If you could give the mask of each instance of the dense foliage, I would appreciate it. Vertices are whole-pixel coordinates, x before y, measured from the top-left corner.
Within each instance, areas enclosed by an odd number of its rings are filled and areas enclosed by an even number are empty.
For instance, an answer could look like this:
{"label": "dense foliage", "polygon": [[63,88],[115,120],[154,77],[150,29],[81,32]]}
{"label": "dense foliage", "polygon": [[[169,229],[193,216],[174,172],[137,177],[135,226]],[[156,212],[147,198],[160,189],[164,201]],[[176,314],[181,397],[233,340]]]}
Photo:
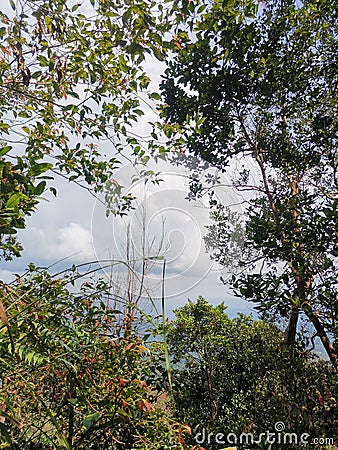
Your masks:
{"label": "dense foliage", "polygon": [[[335,396],[335,372],[326,362],[313,360],[300,347],[291,349],[280,347],[281,331],[273,324],[255,320],[242,314],[232,320],[226,315],[224,305],[213,306],[200,296],[196,303],[191,302],[175,311],[176,318],[171,325],[168,338],[173,361],[173,387],[174,409],[180,419],[189,423],[193,429],[192,443],[208,444],[208,434],[212,433],[208,448],[224,448],[215,441],[217,433],[236,434],[239,443],[241,433],[251,433],[256,441],[259,439],[260,433],[275,432],[275,424],[281,422],[285,425],[285,432],[301,434],[308,433],[312,438],[321,436],[334,437],[336,428],[337,400]],[[239,448],[257,448],[257,442],[254,444],[249,438],[248,446],[243,442]],[[279,448],[302,448],[300,444],[294,446],[290,443]],[[224,444],[230,445],[235,443],[232,436],[227,442],[224,436]],[[267,436],[261,442],[262,446]]]}
{"label": "dense foliage", "polygon": [[[309,321],[324,346],[333,365],[337,367],[337,266],[337,91],[337,3],[327,0],[257,2],[233,0],[228,2],[193,2],[191,14],[183,16],[177,30],[177,45],[168,66],[162,86],[165,103],[163,107],[164,127],[174,146],[183,148],[188,156],[195,155],[202,166],[206,161],[228,175],[229,183],[243,195],[243,216],[238,216],[213,199],[215,225],[210,232],[207,244],[215,259],[238,270],[232,284],[238,294],[256,303],[257,310],[275,317],[287,318],[288,324],[284,339],[286,346],[294,342],[300,316]],[[218,179],[212,176],[208,186],[202,186],[197,168],[191,175],[192,188],[196,195],[202,195],[204,188],[211,189]]]}
{"label": "dense foliage", "polygon": [[182,438],[190,429],[181,425],[156,401],[158,393],[151,385],[152,375],[150,371],[151,355],[148,346],[119,320],[120,311],[112,309],[109,303],[109,288],[103,281],[84,281],[79,293],[70,293],[65,284],[79,277],[77,273],[70,272],[66,278],[53,278],[44,270],[32,270],[26,277],[18,280],[14,286],[1,286],[1,295],[0,362],[1,377],[0,400],[0,432],[2,448],[23,449],[129,449],[134,448],[154,450],[174,448],[183,448]]}

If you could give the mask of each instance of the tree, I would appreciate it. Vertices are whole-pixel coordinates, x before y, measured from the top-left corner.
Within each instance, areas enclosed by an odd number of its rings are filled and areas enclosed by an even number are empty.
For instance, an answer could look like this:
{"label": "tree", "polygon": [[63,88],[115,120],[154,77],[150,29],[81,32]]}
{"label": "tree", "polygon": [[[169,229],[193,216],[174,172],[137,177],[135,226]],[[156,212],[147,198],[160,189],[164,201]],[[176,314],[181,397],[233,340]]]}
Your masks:
{"label": "tree", "polygon": [[[313,360],[303,353],[301,348],[284,348],[279,345],[282,333],[274,324],[255,320],[243,314],[231,320],[226,313],[224,304],[213,306],[200,296],[196,302],[190,302],[175,311],[176,317],[170,325],[168,331],[168,339],[173,362],[172,370],[174,407],[177,416],[193,428],[193,435],[201,445],[207,444],[209,432],[213,437],[208,448],[222,448],[215,440],[216,433],[222,433],[225,440],[229,433],[235,434],[239,437],[242,433],[248,433],[254,437],[255,443],[249,440],[247,444],[239,448],[258,448],[257,441],[260,433],[275,432],[275,423],[282,422],[285,426],[285,432],[308,433],[312,436],[334,435],[335,407],[334,392],[335,372],[326,362]],[[294,447],[289,443],[276,448],[299,448],[299,443]],[[223,444],[238,444],[230,440]]]}
{"label": "tree", "polygon": [[[78,3],[65,0],[14,1],[10,0],[0,15],[0,191],[0,248],[5,258],[20,254],[21,247],[14,236],[18,229],[25,227],[25,217],[34,211],[48,187],[56,195],[56,189],[46,183],[57,174],[90,189],[95,193],[104,191],[106,186],[111,190],[113,173],[121,161],[119,156],[128,145],[133,155],[144,155],[145,151],[139,146],[135,137],[129,134],[130,127],[143,113],[140,107],[140,92],[145,91],[150,81],[142,66],[148,53],[162,59],[161,37],[166,27],[161,2],[145,1],[112,2],[108,0]],[[132,200],[130,195],[121,196],[117,186],[114,192],[119,196],[117,212],[124,214]]]}
{"label": "tree", "polygon": [[[337,368],[337,282],[336,278],[337,242],[337,80],[334,68],[337,61],[337,10],[335,2],[324,0],[257,2],[248,0],[225,2],[190,2],[191,14],[177,17],[178,24],[173,49],[173,56],[168,65],[162,87],[164,102],[162,110],[165,121],[164,128],[173,146],[185,147],[188,154],[197,156],[201,162],[207,161],[231,176],[233,187],[245,195],[243,203],[244,213],[235,226],[229,219],[237,218],[230,211],[213,201],[215,224],[210,231],[208,245],[215,258],[222,263],[237,265],[239,270],[232,280],[232,285],[240,295],[256,303],[259,311],[288,319],[284,340],[285,346],[294,343],[300,315],[311,324],[322,343],[333,365]],[[197,169],[191,176],[195,191],[201,196],[205,187],[200,186]],[[237,261],[230,260],[231,254],[240,255]]]}

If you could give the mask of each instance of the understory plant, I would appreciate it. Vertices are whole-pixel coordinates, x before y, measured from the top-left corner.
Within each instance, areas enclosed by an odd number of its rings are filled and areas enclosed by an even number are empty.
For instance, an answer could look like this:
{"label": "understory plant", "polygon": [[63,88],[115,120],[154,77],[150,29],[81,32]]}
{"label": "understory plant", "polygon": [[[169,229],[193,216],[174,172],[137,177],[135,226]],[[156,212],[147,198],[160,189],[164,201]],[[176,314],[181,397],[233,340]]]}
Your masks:
{"label": "understory plant", "polygon": [[[158,406],[156,391],[148,384],[150,362],[152,358],[147,344],[128,327],[124,327],[123,313],[109,306],[109,286],[102,280],[83,280],[77,293],[75,280],[80,275],[72,271],[63,278],[54,278],[45,270],[32,268],[24,278],[18,278],[13,285],[1,284],[0,364],[1,376],[0,399],[0,426],[1,448],[20,449],[154,449],[184,448],[184,434],[189,433],[189,428],[180,424],[162,407]],[[75,285],[71,292],[68,286],[69,281]]]}

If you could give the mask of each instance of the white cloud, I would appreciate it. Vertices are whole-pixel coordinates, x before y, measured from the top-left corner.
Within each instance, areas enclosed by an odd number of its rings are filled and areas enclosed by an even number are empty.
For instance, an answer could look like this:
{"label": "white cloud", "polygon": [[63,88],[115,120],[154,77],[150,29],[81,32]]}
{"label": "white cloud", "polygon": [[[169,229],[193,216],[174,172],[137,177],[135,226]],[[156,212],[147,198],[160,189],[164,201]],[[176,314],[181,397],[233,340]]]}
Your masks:
{"label": "white cloud", "polygon": [[54,263],[62,259],[67,258],[72,262],[83,262],[95,258],[92,243],[91,233],[82,225],[77,223],[72,222],[58,229],[48,226],[43,228],[31,227],[28,232],[30,241],[25,244],[25,251],[30,255],[34,255],[34,261],[39,260]]}
{"label": "white cloud", "polygon": [[49,255],[57,259],[68,257],[74,255],[72,259],[78,262],[83,261],[87,261],[94,258],[94,253],[92,243],[91,233],[81,225],[76,223],[71,223],[68,225],[58,230],[57,240],[54,246],[52,246],[52,254]]}
{"label": "white cloud", "polygon": [[15,279],[15,278],[12,272],[8,270],[4,270],[0,269],[0,280],[6,283],[9,283]]}

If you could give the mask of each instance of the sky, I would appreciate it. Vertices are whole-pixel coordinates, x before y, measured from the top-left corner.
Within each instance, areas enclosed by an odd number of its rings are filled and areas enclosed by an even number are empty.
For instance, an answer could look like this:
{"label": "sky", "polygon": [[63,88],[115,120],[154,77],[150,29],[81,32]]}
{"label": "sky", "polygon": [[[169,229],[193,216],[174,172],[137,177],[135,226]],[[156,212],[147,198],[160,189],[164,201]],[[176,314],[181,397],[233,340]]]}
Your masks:
{"label": "sky", "polygon": [[[103,198],[95,199],[85,190],[63,179],[56,179],[53,183],[58,193],[56,198],[48,191],[45,196],[47,201],[41,201],[35,214],[27,219],[27,228],[19,233],[19,238],[25,248],[21,257],[9,262],[0,261],[0,279],[10,281],[15,273],[23,273],[28,264],[33,261],[36,266],[51,267],[52,273],[75,264],[79,264],[90,261],[110,259],[121,261],[126,261],[127,230],[130,226],[130,243],[134,251],[134,259],[139,261],[143,256],[159,256],[166,259],[165,289],[167,315],[171,315],[173,309],[183,305],[188,299],[195,300],[200,294],[215,305],[223,300],[228,307],[229,316],[234,316],[240,311],[249,312],[253,311],[252,305],[233,296],[220,280],[221,268],[206,255],[203,237],[207,231],[206,227],[210,222],[207,200],[189,201],[185,198],[189,191],[189,174],[183,166],[176,166],[162,161],[158,166],[151,162],[151,168],[161,173],[160,177],[163,181],[158,185],[141,181],[131,183],[131,177],[136,171],[127,160],[117,172],[115,178],[120,185],[124,186],[124,193],[132,193],[137,198],[134,209],[123,219],[111,215],[107,217],[105,207],[102,203]],[[155,302],[161,297],[161,277],[164,259],[153,260],[151,268],[145,279],[145,284]],[[147,59],[146,68],[152,80],[150,90],[157,91],[164,66],[157,61]],[[142,136],[148,133],[148,122],[159,120],[153,109],[144,104],[145,117],[132,131]],[[228,189],[220,188],[216,193],[225,205],[238,204],[236,193]],[[125,264],[116,264],[113,271],[114,282],[121,285],[125,284]],[[112,277],[109,269],[104,275]],[[208,167],[205,172],[212,172],[213,168]],[[221,184],[226,184],[227,179],[221,179]],[[230,274],[222,273],[224,279]],[[99,143],[103,150],[106,144]],[[142,241],[149,243],[144,245],[142,250]]]}
{"label": "sky", "polygon": [[[27,219],[27,228],[19,232],[19,237],[24,247],[22,257],[9,262],[0,262],[0,278],[10,282],[13,273],[22,273],[30,262],[41,267],[51,267],[52,273],[75,264],[98,260],[108,260],[127,261],[126,248],[128,223],[130,228],[130,241],[135,253],[130,259],[139,261],[143,254],[148,257],[163,256],[166,261],[165,289],[167,314],[171,315],[172,310],[183,305],[188,299],[195,300],[200,294],[215,305],[223,300],[228,307],[229,316],[233,316],[240,311],[248,312],[252,310],[252,306],[241,300],[232,296],[220,280],[221,269],[209,256],[205,251],[203,237],[207,231],[206,227],[210,222],[207,200],[190,201],[186,199],[189,190],[188,177],[183,168],[162,162],[157,168],[163,181],[158,186],[140,181],[132,184],[130,180],[134,168],[129,164],[122,166],[115,175],[120,184],[124,186],[125,192],[131,192],[136,198],[135,207],[124,219],[111,214],[107,217],[105,207],[101,201],[92,197],[86,190],[60,179],[54,180],[58,193],[56,199],[52,194],[47,194],[47,200],[40,203],[35,214]],[[153,299],[158,301],[161,296],[161,279],[163,259],[154,260],[152,268],[146,278],[145,284]],[[121,264],[114,266],[114,281],[122,287],[125,281],[125,265]],[[236,193],[224,191],[217,193],[226,205],[236,203]],[[112,274],[108,268],[102,272],[109,278]],[[144,252],[141,247],[143,240],[147,242]],[[225,279],[228,274],[223,272]]]}

